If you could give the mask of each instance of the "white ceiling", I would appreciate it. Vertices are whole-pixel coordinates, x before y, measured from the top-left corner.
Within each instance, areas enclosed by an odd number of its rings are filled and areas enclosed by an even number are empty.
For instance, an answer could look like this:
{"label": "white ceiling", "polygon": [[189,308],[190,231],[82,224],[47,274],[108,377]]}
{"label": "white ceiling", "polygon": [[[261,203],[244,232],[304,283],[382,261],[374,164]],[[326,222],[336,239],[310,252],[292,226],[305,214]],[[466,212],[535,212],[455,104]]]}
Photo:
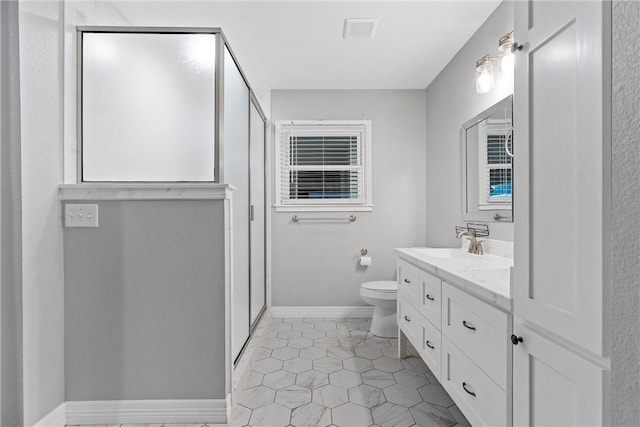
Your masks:
{"label": "white ceiling", "polygon": [[[175,1],[126,1],[113,3],[137,26],[184,26],[221,27],[254,89],[425,89],[499,4],[501,0],[441,1],[247,1]],[[374,39],[342,39],[344,18],[378,18],[379,22]],[[469,64],[471,73],[475,64]]]}

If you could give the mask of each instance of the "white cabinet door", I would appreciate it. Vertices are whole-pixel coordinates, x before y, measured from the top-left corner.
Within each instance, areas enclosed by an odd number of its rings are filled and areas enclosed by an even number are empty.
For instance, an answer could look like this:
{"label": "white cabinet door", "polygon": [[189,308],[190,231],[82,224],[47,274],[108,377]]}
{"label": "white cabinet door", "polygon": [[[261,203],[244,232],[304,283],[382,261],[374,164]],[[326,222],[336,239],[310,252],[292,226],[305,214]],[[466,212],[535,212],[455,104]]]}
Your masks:
{"label": "white cabinet door", "polygon": [[514,369],[513,382],[513,418],[515,426],[606,426],[603,408],[603,388],[606,371],[528,328],[516,320],[513,332],[524,340],[513,348]]}
{"label": "white cabinet door", "polygon": [[608,33],[610,25],[610,3],[597,1],[533,1],[515,2],[515,40],[524,46],[516,55],[516,68],[514,96],[515,184],[514,214],[515,218],[514,313],[531,323],[537,325],[598,355],[606,355],[605,317],[607,277],[606,270],[610,156],[609,113],[608,107],[609,87]]}

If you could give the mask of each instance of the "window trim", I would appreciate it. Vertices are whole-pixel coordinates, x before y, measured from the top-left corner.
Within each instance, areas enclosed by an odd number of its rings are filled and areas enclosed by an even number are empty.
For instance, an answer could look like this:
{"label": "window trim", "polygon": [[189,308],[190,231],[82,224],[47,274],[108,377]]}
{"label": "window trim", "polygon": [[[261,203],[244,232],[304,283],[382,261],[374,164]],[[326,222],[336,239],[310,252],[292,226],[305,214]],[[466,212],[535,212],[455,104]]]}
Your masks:
{"label": "window trim", "polygon": [[[372,122],[368,120],[276,120],[275,125],[274,187],[274,207],[277,212],[360,212],[373,210],[372,192]],[[282,142],[281,137],[286,128],[292,126],[305,126],[309,132],[320,132],[323,126],[333,132],[350,127],[349,132],[353,133],[355,128],[363,136],[359,142],[359,148],[362,152],[362,173],[363,183],[362,196],[363,200],[355,202],[347,199],[328,199],[300,200],[287,203],[283,203],[281,195],[282,185],[281,178],[282,169],[281,158]]]}

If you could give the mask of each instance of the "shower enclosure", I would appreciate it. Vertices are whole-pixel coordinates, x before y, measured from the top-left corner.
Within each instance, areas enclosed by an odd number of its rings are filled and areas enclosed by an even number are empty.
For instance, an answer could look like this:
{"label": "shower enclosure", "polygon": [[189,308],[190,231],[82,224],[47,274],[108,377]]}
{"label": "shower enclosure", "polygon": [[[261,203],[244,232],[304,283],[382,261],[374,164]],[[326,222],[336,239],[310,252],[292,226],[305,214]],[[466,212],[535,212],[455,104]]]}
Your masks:
{"label": "shower enclosure", "polygon": [[78,183],[213,183],[228,184],[234,187],[231,206],[231,230],[229,242],[231,297],[231,351],[233,359],[237,360],[266,306],[265,187],[265,154],[266,118],[221,29],[212,28],[78,27],[78,145],[77,149]]}

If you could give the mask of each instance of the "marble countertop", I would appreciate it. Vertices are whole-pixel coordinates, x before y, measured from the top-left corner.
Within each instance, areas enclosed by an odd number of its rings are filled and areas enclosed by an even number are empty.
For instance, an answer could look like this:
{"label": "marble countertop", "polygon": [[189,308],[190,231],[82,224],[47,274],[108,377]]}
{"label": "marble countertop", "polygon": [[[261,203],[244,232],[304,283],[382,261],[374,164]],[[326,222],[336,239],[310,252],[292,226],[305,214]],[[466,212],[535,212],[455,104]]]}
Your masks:
{"label": "marble countertop", "polygon": [[513,264],[513,259],[489,254],[481,255],[470,254],[459,248],[419,248],[396,248],[395,250],[399,257],[432,274],[436,275],[449,283],[477,296],[486,301],[508,312],[512,312],[511,285],[511,268]]}

